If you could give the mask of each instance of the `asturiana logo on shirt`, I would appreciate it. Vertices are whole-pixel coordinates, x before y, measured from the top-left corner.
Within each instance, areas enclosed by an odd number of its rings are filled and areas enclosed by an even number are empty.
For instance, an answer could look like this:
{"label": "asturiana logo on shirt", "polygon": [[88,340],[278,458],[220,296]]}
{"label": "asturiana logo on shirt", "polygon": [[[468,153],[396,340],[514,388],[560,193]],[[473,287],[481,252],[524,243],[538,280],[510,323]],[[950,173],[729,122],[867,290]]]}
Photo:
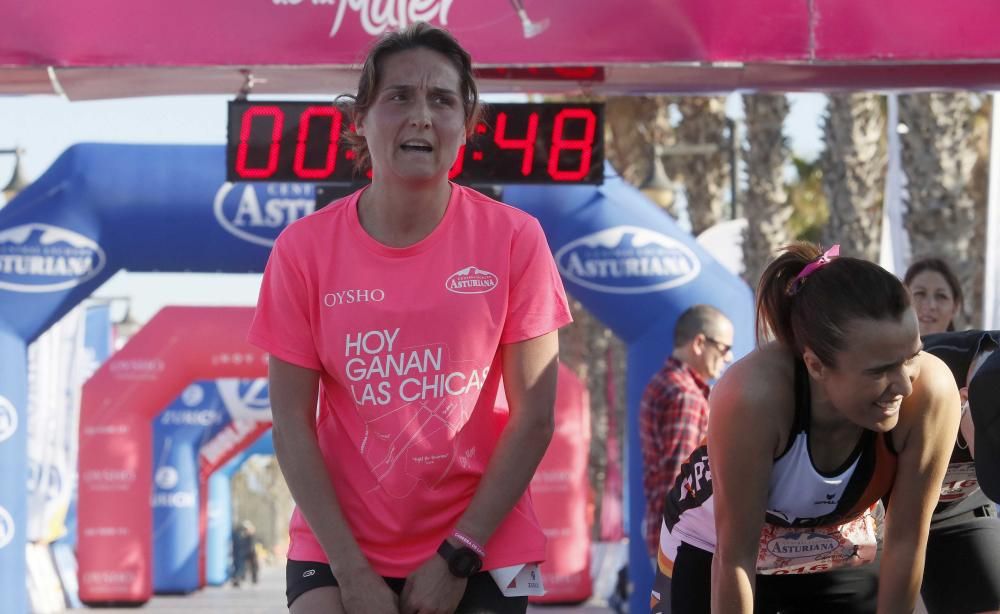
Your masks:
{"label": "asturiana logo on shirt", "polygon": [[17,292],[41,293],[69,289],[95,277],[106,265],[106,256],[102,248],[93,240],[86,236],[64,228],[40,223],[29,223],[0,231],[0,288]]}
{"label": "asturiana logo on shirt", "polygon": [[497,275],[485,270],[480,269],[474,266],[470,266],[456,272],[447,278],[445,285],[446,289],[451,292],[461,294],[480,294],[492,291],[498,284],[498,279]]}
{"label": "asturiana logo on shirt", "polygon": [[700,273],[701,263],[692,250],[679,241],[655,231],[635,226],[618,226],[593,233],[570,242],[558,250],[555,255],[558,268],[565,278],[581,286],[603,292],[618,294],[635,294],[661,291],[683,285],[695,279]]}
{"label": "asturiana logo on shirt", "polygon": [[217,191],[214,202],[214,212],[216,219],[222,228],[239,239],[270,248],[282,229],[298,219],[315,211],[315,197],[314,186],[310,184],[295,184],[271,183],[266,185],[225,183]]}
{"label": "asturiana logo on shirt", "polygon": [[773,555],[784,558],[811,558],[832,553],[840,546],[838,540],[830,536],[819,533],[807,532],[788,533],[767,542],[767,550]]}

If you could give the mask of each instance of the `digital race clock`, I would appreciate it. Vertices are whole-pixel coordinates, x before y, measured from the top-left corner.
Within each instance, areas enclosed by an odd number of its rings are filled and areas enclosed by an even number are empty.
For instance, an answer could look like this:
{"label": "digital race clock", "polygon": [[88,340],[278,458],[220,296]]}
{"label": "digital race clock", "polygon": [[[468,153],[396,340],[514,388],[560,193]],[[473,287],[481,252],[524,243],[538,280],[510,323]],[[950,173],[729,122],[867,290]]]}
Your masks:
{"label": "digital race clock", "polygon": [[[577,183],[601,184],[603,177],[603,104],[540,103],[512,104],[487,104],[486,115],[467,144],[461,148],[448,177],[465,184],[546,183],[566,184]],[[367,179],[354,171],[353,153],[341,137],[343,130],[352,128],[347,117],[329,102],[296,102],[230,101],[227,136],[227,181],[248,181],[347,183]]]}

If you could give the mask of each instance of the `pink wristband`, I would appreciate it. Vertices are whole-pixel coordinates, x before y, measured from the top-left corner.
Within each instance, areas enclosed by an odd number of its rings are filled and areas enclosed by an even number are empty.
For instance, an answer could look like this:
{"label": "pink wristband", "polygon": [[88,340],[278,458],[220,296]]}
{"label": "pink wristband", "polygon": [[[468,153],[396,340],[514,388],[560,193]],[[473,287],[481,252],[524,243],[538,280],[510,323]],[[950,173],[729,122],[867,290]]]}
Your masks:
{"label": "pink wristband", "polygon": [[457,529],[453,531],[452,536],[467,547],[474,551],[478,555],[482,558],[486,557],[485,551],[482,546],[470,537]]}

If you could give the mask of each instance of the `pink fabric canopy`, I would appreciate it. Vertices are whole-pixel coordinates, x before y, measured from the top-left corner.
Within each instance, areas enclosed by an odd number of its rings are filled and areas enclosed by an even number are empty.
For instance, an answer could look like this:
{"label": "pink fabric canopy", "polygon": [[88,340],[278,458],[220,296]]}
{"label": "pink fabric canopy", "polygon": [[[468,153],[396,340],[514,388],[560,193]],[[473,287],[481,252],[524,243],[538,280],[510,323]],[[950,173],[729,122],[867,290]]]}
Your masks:
{"label": "pink fabric canopy", "polygon": [[[582,89],[595,92],[778,90],[890,87],[995,87],[1000,81],[1000,39],[993,30],[1000,21],[1000,5],[992,0],[973,0],[944,4],[934,0],[596,0],[178,0],[144,3],[122,0],[82,3],[39,0],[4,3],[0,10],[5,35],[0,39],[0,93],[64,93],[72,99],[176,93],[235,93],[244,82],[244,68],[256,78],[255,93],[342,92],[356,82],[354,67],[377,34],[422,19],[449,28],[467,46],[479,67],[588,66],[600,69],[582,80],[571,75],[495,74],[483,80],[486,91],[565,91]],[[515,9],[516,2],[525,8],[522,16]]]}

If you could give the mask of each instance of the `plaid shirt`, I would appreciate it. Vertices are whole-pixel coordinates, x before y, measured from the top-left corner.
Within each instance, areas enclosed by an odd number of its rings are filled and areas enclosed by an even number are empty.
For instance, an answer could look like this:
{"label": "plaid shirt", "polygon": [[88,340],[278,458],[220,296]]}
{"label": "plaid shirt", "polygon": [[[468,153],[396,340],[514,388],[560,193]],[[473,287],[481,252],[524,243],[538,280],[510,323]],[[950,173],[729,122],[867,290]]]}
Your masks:
{"label": "plaid shirt", "polygon": [[639,430],[643,459],[643,485],[646,498],[645,535],[651,556],[657,556],[659,541],[665,497],[673,485],[682,464],[703,440],[707,433],[709,407],[708,403],[709,387],[701,376],[680,360],[670,357],[662,368],[650,381],[646,388],[640,405]]}

